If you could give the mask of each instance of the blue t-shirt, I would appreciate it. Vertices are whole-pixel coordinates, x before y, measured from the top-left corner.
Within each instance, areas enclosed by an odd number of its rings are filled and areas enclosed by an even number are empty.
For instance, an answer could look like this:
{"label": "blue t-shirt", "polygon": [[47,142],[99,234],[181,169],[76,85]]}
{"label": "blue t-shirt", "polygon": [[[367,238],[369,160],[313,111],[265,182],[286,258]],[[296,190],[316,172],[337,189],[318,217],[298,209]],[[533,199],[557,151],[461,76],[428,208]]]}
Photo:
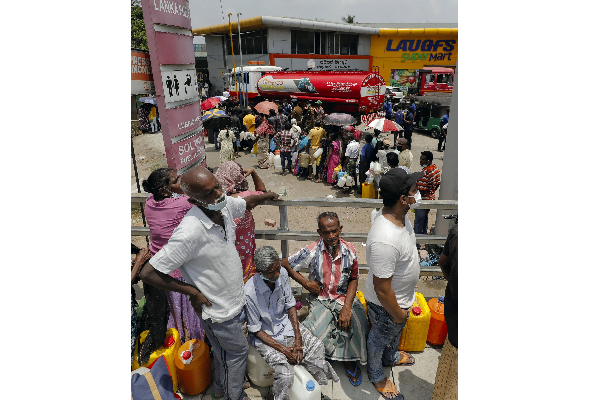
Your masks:
{"label": "blue t-shirt", "polygon": [[392,106],[391,102],[387,102],[385,103],[384,104],[384,108],[386,112],[386,116],[391,116],[392,112]]}
{"label": "blue t-shirt", "polygon": [[404,124],[404,129],[407,131],[412,131],[413,127],[413,123],[412,125],[413,119],[413,113],[409,111],[409,113],[406,117],[406,118],[409,122]]}
{"label": "blue t-shirt", "polygon": [[402,126],[403,126],[404,115],[402,111],[398,111],[395,115],[395,122]]}
{"label": "blue t-shirt", "polygon": [[443,126],[449,122],[449,116],[447,113],[442,117],[440,125],[441,124]]}
{"label": "blue t-shirt", "polygon": [[411,106],[412,113],[415,114],[416,112],[416,107],[415,103],[412,103]]}
{"label": "blue t-shirt", "polygon": [[369,161],[371,157],[371,155],[374,150],[374,148],[371,143],[367,143],[362,147],[361,152],[361,159],[360,157],[361,162],[364,162],[369,163]]}

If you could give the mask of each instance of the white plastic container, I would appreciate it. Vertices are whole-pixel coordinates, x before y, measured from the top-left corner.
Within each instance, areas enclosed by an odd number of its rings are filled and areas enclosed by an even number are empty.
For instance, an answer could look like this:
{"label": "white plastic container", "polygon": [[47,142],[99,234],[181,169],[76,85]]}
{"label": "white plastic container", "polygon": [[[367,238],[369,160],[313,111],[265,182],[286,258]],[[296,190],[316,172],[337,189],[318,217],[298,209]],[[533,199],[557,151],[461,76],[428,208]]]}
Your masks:
{"label": "white plastic container", "polygon": [[273,165],[274,161],[274,154],[270,152],[268,154],[268,163],[269,165]]}
{"label": "white plastic container", "polygon": [[346,182],[346,179],[344,175],[343,177],[339,178],[337,184],[339,188],[340,186],[340,188],[345,186]]}
{"label": "white plastic container", "polygon": [[265,387],[272,386],[274,378],[273,376],[274,372],[273,370],[266,362],[255,347],[249,344],[249,348],[247,366],[247,370],[248,376],[254,385],[261,387]]}
{"label": "white plastic container", "polygon": [[381,164],[377,162],[374,163],[373,171],[375,175],[377,175],[381,174],[382,168]]}
{"label": "white plastic container", "polygon": [[323,150],[324,149],[320,148],[318,149],[314,152],[313,156],[315,159],[319,157],[322,154]]}
{"label": "white plastic container", "polygon": [[290,392],[290,400],[321,400],[321,387],[314,379],[310,373],[301,365],[294,365],[294,380]]}
{"label": "white plastic container", "polygon": [[274,161],[273,159],[274,167],[277,169],[281,169],[281,158],[279,154],[278,154],[274,156]]}

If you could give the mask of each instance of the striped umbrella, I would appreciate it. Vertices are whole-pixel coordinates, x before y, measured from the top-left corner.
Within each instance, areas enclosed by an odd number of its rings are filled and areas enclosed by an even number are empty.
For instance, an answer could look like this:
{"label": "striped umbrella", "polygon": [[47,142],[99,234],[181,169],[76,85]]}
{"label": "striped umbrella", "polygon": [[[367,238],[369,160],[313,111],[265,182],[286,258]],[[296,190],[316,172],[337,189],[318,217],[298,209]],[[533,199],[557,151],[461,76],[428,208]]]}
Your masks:
{"label": "striped umbrella", "polygon": [[380,130],[382,132],[403,131],[403,128],[398,124],[390,120],[383,118],[377,118],[372,121],[367,125],[368,127]]}

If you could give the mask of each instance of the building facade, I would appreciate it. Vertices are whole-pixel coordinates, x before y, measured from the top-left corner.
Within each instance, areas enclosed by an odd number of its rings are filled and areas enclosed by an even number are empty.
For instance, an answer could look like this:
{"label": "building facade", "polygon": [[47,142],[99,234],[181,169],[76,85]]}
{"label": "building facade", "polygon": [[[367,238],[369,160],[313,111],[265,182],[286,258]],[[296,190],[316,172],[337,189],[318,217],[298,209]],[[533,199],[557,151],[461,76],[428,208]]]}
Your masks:
{"label": "building facade", "polygon": [[428,66],[456,66],[458,34],[457,24],[350,24],[281,17],[261,16],[240,20],[240,32],[238,36],[237,21],[232,22],[232,38],[229,34],[229,24],[221,24],[191,30],[195,36],[205,35],[209,79],[215,90],[222,91],[226,88],[225,74],[229,73],[234,66],[247,65],[251,60],[292,70],[354,70],[367,71],[377,67],[388,86],[406,86],[414,83],[411,78],[416,70]]}

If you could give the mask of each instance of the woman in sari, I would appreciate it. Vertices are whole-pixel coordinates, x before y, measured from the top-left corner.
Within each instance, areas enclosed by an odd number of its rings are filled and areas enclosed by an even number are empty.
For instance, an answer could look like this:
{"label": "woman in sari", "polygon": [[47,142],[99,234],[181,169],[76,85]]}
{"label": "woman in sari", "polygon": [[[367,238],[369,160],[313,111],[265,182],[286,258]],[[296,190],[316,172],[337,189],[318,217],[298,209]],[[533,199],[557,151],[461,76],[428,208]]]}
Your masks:
{"label": "woman in sari", "polygon": [[258,164],[259,168],[264,169],[269,169],[269,164],[268,159],[269,147],[270,135],[274,135],[274,129],[269,123],[266,117],[254,132],[257,137],[257,150]]}
{"label": "woman in sari", "polygon": [[[240,164],[234,161],[227,161],[220,166],[216,171],[215,176],[222,188],[228,196],[243,198],[248,196],[260,194],[267,191],[263,182],[253,168],[244,169]],[[255,240],[255,223],[251,211],[247,210],[242,218],[235,218],[236,230],[236,238],[235,245],[241,260],[243,268],[243,278],[245,284],[256,272],[253,258],[256,247]],[[250,191],[246,177],[251,175],[254,183],[254,191]]]}
{"label": "woman in sari", "polygon": [[329,184],[333,184],[337,182],[337,177],[333,177],[333,171],[340,163],[341,146],[340,142],[336,133],[332,133],[331,140],[332,144],[330,148],[330,153],[327,174],[326,180]]}

